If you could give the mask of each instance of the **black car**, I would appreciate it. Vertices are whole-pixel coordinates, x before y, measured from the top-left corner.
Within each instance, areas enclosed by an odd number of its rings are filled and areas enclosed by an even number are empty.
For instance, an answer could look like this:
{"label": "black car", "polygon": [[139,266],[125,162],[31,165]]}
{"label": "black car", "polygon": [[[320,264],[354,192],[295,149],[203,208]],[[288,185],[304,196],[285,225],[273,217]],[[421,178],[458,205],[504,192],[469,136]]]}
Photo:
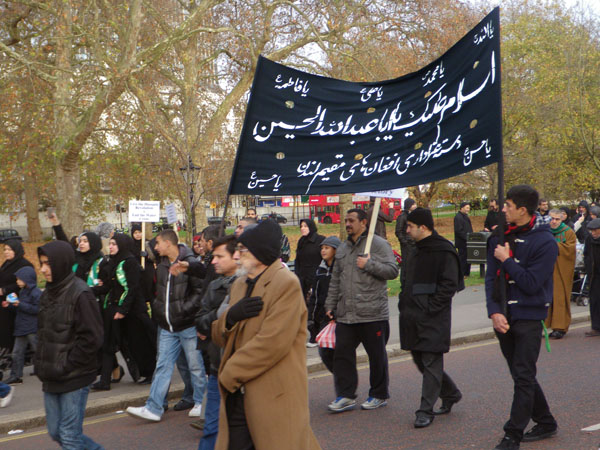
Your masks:
{"label": "black car", "polygon": [[272,213],[274,214],[265,214],[261,216],[261,221],[263,220],[270,219],[274,220],[278,223],[281,223],[286,224],[288,219],[284,216],[280,214],[276,214]]}
{"label": "black car", "polygon": [[[221,225],[222,221],[222,217],[220,216],[212,216],[207,218],[208,224],[209,225]],[[225,226],[231,226],[231,222],[230,220],[226,220],[225,224],[227,225]]]}
{"label": "black car", "polygon": [[15,229],[0,229],[0,242],[5,242],[9,240],[17,240],[22,241],[22,238]]}

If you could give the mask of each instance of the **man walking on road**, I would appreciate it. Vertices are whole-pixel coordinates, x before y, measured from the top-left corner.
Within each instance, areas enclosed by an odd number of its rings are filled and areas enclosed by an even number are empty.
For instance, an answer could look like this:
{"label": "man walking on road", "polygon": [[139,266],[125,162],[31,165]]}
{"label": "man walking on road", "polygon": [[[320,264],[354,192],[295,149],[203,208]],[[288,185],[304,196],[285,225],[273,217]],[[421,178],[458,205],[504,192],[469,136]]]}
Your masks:
{"label": "man walking on road", "polygon": [[41,297],[38,318],[37,348],[34,358],[35,373],[42,382],[48,432],[52,439],[64,448],[73,449],[102,449],[102,447],[84,434],[82,428],[90,385],[96,379],[98,368],[98,352],[103,342],[103,326],[99,308],[95,296],[85,282],[76,277],[71,267],[75,264],[74,250],[69,243],[61,241],[52,241],[38,248],[40,270],[47,282],[46,287]]}
{"label": "man walking on road", "polygon": [[[503,209],[507,222],[504,239],[505,243],[501,245],[497,232],[488,239],[487,261],[488,267],[485,282],[487,310],[514,383],[514,391],[510,417],[504,426],[505,435],[495,449],[518,449],[521,441],[528,442],[547,438],[556,434],[558,426],[550,410],[542,389],[536,379],[536,365],[541,345],[542,321],[547,317],[548,307],[552,302],[553,292],[552,276],[558,253],[558,247],[549,227],[536,212],[539,196],[538,192],[530,185],[517,185],[510,189]],[[530,420],[535,421],[535,427],[523,434]],[[502,298],[500,283],[504,284],[506,297]]]}
{"label": "man walking on road", "polygon": [[307,310],[298,278],[279,261],[282,230],[274,220],[267,219],[241,233],[234,257],[246,274],[239,277],[231,287],[229,307],[212,325],[212,341],[223,348],[218,378],[221,397],[217,449],[270,449],[287,448],[311,450],[320,448],[310,427],[306,362]]}
{"label": "man walking on road", "polygon": [[159,326],[159,344],[156,367],[153,377],[148,400],[144,407],[127,407],[127,413],[143,419],[156,422],[160,421],[163,413],[163,401],[168,391],[175,363],[182,351],[185,355],[193,388],[194,407],[189,412],[189,417],[199,417],[201,413],[202,401],[206,384],[206,375],[201,354],[196,347],[197,341],[194,317],[200,306],[201,299],[202,279],[188,276],[185,272],[175,276],[170,273],[170,267],[180,260],[191,262],[196,261],[193,253],[188,247],[178,244],[178,235],[172,230],[164,230],[157,235],[156,248],[162,258],[156,269],[157,284],[157,295],[152,305],[153,316]]}
{"label": "man walking on road", "polygon": [[586,272],[589,278],[589,293],[590,291],[589,303],[591,323],[591,329],[585,333],[585,337],[593,337],[600,336],[600,218],[591,220],[587,224],[588,234],[585,241],[584,253],[584,257]]}
{"label": "man walking on road", "polygon": [[404,207],[400,216],[397,218],[395,230],[395,234],[400,244],[402,261],[400,271],[400,278],[401,286],[404,288],[406,276],[406,268],[408,265],[416,250],[414,241],[407,231],[407,217],[417,206],[415,200],[408,198],[404,202]]}
{"label": "man walking on road", "polygon": [[[451,305],[453,295],[464,287],[458,256],[451,242],[439,235],[434,229],[433,218],[430,209],[418,208],[409,214],[407,231],[416,243],[417,252],[407,269],[406,284],[400,296],[399,308],[400,312],[400,337],[402,349],[411,351],[413,359],[419,370],[423,374],[421,403],[416,415],[415,428],[424,428],[431,424],[435,415],[448,414],[451,410],[453,405],[461,400],[462,394],[443,368],[443,354],[448,352],[450,347]],[[442,399],[442,407],[435,411],[433,408],[438,398]]]}
{"label": "man walking on road", "polygon": [[375,409],[386,405],[389,397],[389,381],[386,345],[389,335],[389,312],[386,280],[393,279],[398,276],[398,268],[390,245],[386,240],[374,234],[370,254],[364,255],[367,237],[367,215],[362,209],[351,209],[346,213],[345,223],[348,239],[337,248],[333,273],[325,306],[326,316],[336,320],[336,346],[334,358],[334,375],[337,398],[327,408],[333,412],[339,412],[354,408],[356,404],[356,391],[358,384],[358,377],[356,365],[356,348],[362,343],[369,357],[370,375],[370,387],[368,399],[361,405],[362,409]]}
{"label": "man walking on road", "polygon": [[470,275],[470,264],[467,263],[467,240],[468,234],[473,232],[472,224],[468,215],[470,211],[470,205],[467,201],[460,204],[460,209],[454,219],[454,244],[458,252],[461,265],[461,271],[465,278]]}

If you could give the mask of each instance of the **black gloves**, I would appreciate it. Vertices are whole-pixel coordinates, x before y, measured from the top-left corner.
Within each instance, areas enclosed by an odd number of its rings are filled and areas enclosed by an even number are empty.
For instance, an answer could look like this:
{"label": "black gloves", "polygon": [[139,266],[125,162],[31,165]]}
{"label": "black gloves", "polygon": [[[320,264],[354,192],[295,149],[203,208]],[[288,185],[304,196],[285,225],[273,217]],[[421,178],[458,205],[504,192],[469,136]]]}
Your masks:
{"label": "black gloves", "polygon": [[237,322],[253,317],[257,316],[263,308],[263,302],[260,297],[245,297],[239,301],[228,310],[226,320],[226,325],[228,329],[232,328]]}

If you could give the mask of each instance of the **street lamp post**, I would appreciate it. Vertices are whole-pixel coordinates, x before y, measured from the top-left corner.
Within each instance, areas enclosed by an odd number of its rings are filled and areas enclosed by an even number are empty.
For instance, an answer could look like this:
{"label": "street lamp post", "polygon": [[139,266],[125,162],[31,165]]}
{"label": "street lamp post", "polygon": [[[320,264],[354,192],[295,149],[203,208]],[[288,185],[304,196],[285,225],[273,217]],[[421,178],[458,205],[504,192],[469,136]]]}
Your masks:
{"label": "street lamp post", "polygon": [[186,183],[188,187],[189,192],[189,196],[191,221],[191,228],[192,238],[196,233],[196,226],[195,209],[196,205],[194,195],[194,191],[197,180],[197,175],[194,173],[202,168],[193,164],[191,154],[188,157],[188,164],[184,167],[179,168]]}

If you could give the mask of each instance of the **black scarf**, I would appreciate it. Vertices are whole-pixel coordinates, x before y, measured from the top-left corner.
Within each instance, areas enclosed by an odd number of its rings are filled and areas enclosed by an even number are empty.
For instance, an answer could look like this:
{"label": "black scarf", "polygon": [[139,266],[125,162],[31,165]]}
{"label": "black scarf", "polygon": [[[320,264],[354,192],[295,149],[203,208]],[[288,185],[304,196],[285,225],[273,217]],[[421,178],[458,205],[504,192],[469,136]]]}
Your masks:
{"label": "black scarf", "polygon": [[94,262],[103,256],[101,249],[102,249],[102,242],[100,237],[96,233],[90,232],[82,233],[88,240],[90,248],[87,252],[76,251],[75,256],[75,260],[77,264],[76,276],[86,281],[87,281],[88,274]]}

